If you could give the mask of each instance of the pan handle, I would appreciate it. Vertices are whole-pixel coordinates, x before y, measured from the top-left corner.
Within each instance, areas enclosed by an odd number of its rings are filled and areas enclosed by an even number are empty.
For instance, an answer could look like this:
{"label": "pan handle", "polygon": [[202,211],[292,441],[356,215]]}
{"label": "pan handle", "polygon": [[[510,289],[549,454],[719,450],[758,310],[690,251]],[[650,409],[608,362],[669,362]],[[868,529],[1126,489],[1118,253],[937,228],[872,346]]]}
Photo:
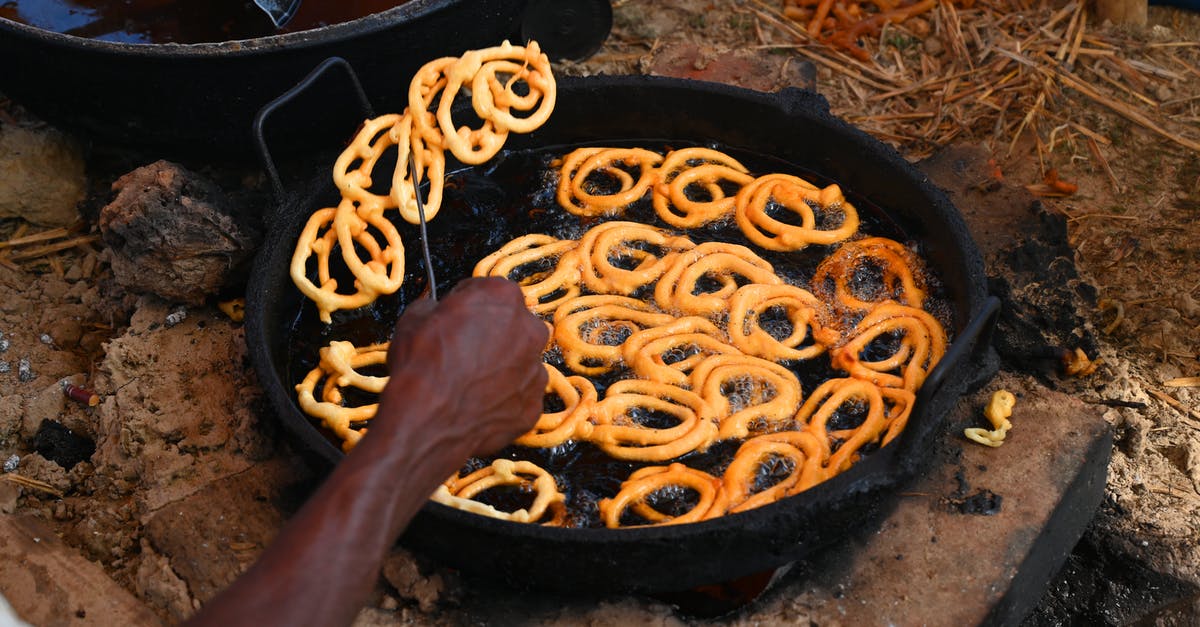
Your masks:
{"label": "pan handle", "polygon": [[333,67],[343,69],[350,83],[355,95],[366,118],[374,117],[373,108],[352,66],[343,57],[328,57],[319,64],[305,77],[294,86],[262,107],[257,113],[252,126],[259,157],[270,178],[277,201],[282,202],[284,195],[284,189],[278,170],[267,145],[264,134],[264,127],[268,118],[278,109],[306,91]]}
{"label": "pan handle", "polygon": [[1000,300],[994,296],[988,296],[984,301],[981,310],[955,339],[945,356],[929,374],[923,383],[916,399],[916,407],[926,407],[943,386],[950,371],[961,366],[963,361],[975,355],[980,350],[985,350],[990,344],[991,335],[1000,310]]}

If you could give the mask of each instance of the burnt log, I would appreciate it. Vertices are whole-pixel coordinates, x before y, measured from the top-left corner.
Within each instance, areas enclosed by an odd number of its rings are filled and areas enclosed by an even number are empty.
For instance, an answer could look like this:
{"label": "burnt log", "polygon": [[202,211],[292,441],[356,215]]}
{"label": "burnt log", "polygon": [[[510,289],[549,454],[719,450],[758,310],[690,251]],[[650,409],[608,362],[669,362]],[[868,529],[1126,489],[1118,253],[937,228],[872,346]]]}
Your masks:
{"label": "burnt log", "polygon": [[261,239],[261,234],[217,184],[174,163],[160,160],[122,176],[112,185],[117,197],[101,210],[99,225],[117,283],[130,291],[157,295],[171,301],[198,304],[245,271],[245,266]]}

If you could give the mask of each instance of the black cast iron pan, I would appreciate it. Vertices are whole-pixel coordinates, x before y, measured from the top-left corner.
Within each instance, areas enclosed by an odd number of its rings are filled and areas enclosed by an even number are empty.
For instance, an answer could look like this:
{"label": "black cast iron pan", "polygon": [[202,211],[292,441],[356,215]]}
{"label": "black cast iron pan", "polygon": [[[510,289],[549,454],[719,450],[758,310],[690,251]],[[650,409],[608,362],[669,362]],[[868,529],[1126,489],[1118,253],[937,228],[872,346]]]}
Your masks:
{"label": "black cast iron pan", "polygon": [[[586,56],[602,43],[612,24],[608,0],[411,0],[390,10],[346,22],[298,32],[227,42],[190,44],[137,44],[102,41],[47,31],[0,18],[0,91],[52,123],[106,143],[155,151],[155,157],[216,156],[224,159],[253,156],[248,130],[256,112],[326,58],[339,55],[353,62],[368,94],[380,106],[398,110],[404,107],[409,77],[427,60],[497,44],[504,39],[538,38],[551,56],[577,58]],[[347,100],[342,94],[328,93],[305,102],[296,116],[282,125],[293,129],[276,137],[276,144],[298,137],[293,128],[330,115],[329,108]]]}
{"label": "black cast iron pan", "polygon": [[[409,545],[454,567],[498,578],[515,587],[598,593],[670,591],[727,580],[778,567],[840,537],[867,520],[888,501],[898,483],[912,475],[927,456],[943,417],[970,383],[988,377],[980,359],[998,302],[986,295],[982,259],[959,214],[942,193],[891,149],[830,115],[823,97],[794,89],[770,95],[722,85],[653,77],[595,77],[560,80],[557,107],[546,126],[527,136],[510,136],[506,149],[516,152],[542,147],[635,140],[714,143],[775,157],[833,181],[880,206],[909,238],[922,243],[922,252],[942,281],[953,316],[951,349],[926,381],[904,434],[894,443],[871,454],[844,473],[800,495],[758,509],[697,524],[616,530],[551,528],[498,521],[429,502],[402,538]],[[283,424],[302,444],[333,463],[342,453],[297,409],[289,377],[289,331],[303,305],[287,271],[297,236],[311,212],[338,198],[327,169],[300,192],[290,195],[282,204],[270,238],[259,253],[250,285],[247,312],[247,341],[260,379]],[[446,203],[431,227],[463,220]],[[409,265],[408,273],[417,283],[423,270]],[[456,254],[434,248],[435,257]]]}

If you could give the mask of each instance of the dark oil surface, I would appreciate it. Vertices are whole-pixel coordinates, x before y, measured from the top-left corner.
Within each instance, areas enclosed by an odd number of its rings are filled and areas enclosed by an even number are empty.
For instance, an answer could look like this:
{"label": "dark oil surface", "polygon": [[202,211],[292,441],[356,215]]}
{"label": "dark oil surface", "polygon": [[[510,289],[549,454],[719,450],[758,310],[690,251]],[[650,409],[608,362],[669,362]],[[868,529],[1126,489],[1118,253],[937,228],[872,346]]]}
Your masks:
{"label": "dark oil surface", "polygon": [[[577,239],[592,226],[613,219],[636,221],[678,232],[658,219],[646,195],[619,218],[581,218],[559,208],[555,196],[558,174],[551,162],[574,149],[575,145],[520,152],[505,152],[483,166],[458,170],[448,176],[441,212],[427,225],[439,295],[447,293],[458,281],[470,276],[476,262],[518,236],[535,233],[547,234],[564,239]],[[427,291],[418,230],[391,213],[406,246],[406,280],[400,291],[360,310],[334,312],[332,326],[321,323],[311,302],[305,301],[292,324],[289,383],[293,385],[315,366],[318,350],[333,340],[348,340],[359,346],[389,340],[394,323],[405,306]],[[666,465],[671,462],[640,463],[614,460],[590,442],[569,442],[549,450],[510,446],[494,457],[532,461],[553,474],[567,498],[570,526],[600,528],[597,501],[616,495],[623,480],[640,467]],[[748,242],[732,219],[685,232],[694,242],[721,241],[746,245],[769,262],[786,282],[807,288],[817,265],[834,247],[812,246],[797,252],[782,253],[762,250]],[[860,213],[859,233],[907,242],[905,234],[874,204],[848,190],[842,190]],[[712,145],[736,158],[756,175],[779,172],[799,175],[820,186],[833,182],[780,160]],[[707,450],[673,460],[720,477],[742,442],[717,442]],[[784,363],[800,380],[803,399],[825,380],[846,376],[832,368],[826,355],[805,361]],[[947,299],[936,276],[926,276],[931,298],[925,306],[951,330]],[[488,495],[479,499],[508,512],[528,505],[531,496],[516,490]],[[835,414],[828,428],[846,428],[861,422],[862,415],[849,405]],[[592,378],[600,399],[612,382],[631,376],[628,371],[618,367],[611,373]],[[662,153],[694,144],[660,141],[635,144]],[[568,373],[556,349],[545,355],[545,360]],[[492,458],[469,461],[462,473],[490,464]],[[644,419],[670,426],[670,420],[648,415]],[[758,487],[768,487],[771,474],[765,470]],[[871,348],[885,348],[891,338],[884,337]],[[547,399],[547,408],[563,406],[558,399]],[[332,265],[340,265],[340,251],[334,250]],[[353,283],[348,273],[338,283]]]}
{"label": "dark oil surface", "polygon": [[408,0],[307,0],[302,2],[295,16],[281,29],[277,29],[264,12],[249,0],[7,0],[0,3],[0,17],[54,32],[107,41],[142,44],[175,43],[207,43],[251,38],[310,29],[339,23],[380,12],[402,4]]}

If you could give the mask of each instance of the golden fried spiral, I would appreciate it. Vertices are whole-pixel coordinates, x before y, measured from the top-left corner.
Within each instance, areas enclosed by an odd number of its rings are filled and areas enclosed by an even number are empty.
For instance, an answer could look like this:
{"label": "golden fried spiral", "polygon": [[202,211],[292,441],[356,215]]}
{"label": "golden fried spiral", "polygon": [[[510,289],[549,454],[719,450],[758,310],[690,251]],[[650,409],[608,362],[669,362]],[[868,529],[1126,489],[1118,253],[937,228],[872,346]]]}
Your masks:
{"label": "golden fried spiral", "polygon": [[686,513],[676,516],[659,513],[649,524],[666,525],[696,522],[725,514],[726,504],[721,486],[721,480],[702,471],[696,470],[679,463],[673,463],[666,467],[654,466],[643,468],[635,472],[622,484],[619,492],[612,499],[602,499],[599,503],[601,519],[608,528],[620,528],[623,513],[630,507],[645,503],[656,492],[669,488],[682,488],[695,491],[698,495],[698,502]]}
{"label": "golden fried spiral", "polygon": [[[690,452],[705,450],[717,437],[716,417],[711,406],[695,393],[672,385],[636,379],[625,379],[612,384],[608,389],[604,399],[597,403],[592,412],[593,428],[589,439],[616,460],[663,461],[679,457]],[[677,422],[671,426],[659,428],[638,422],[640,414],[661,414],[669,416]]]}
{"label": "golden fried spiral", "polygon": [[549,364],[544,364],[549,377],[545,392],[556,396],[564,403],[564,409],[554,412],[543,413],[531,430],[517,438],[514,443],[521,446],[541,448],[551,448],[574,438],[586,439],[591,433],[592,426],[588,419],[597,400],[597,394],[594,386],[588,379],[578,376],[566,377],[556,368]]}
{"label": "golden fried spiral", "polygon": [[[541,521],[548,512],[552,517],[542,524],[549,526],[563,526],[566,517],[565,498],[552,475],[532,462],[497,459],[489,466],[482,468],[463,477],[453,476],[440,486],[430,498],[434,501],[477,514],[512,522],[535,523]],[[511,512],[505,512],[473,499],[485,491],[500,486],[515,486],[534,492],[535,496],[532,506]]]}
{"label": "golden fried spiral", "polygon": [[801,398],[801,385],[792,372],[776,363],[748,355],[734,354],[717,354],[706,358],[695,367],[689,378],[691,385],[715,411],[720,421],[720,439],[743,438],[753,431],[775,430],[789,427]]}
{"label": "golden fried spiral", "polygon": [[[871,310],[858,324],[848,340],[831,350],[832,367],[848,372],[853,377],[869,380],[882,387],[902,388],[915,393],[928,373],[944,355],[947,342],[945,331],[941,324],[924,310],[891,303],[883,303]],[[887,355],[879,358],[863,357],[866,350],[877,346],[877,340],[886,344],[872,352],[887,349]],[[886,345],[893,334],[901,334],[894,348]],[[891,374],[898,370],[900,374]]]}
{"label": "golden fried spiral", "polygon": [[[683,315],[716,316],[726,311],[728,300],[743,283],[776,284],[783,282],[775,273],[771,265],[744,246],[719,242],[706,242],[680,254],[678,259],[663,274],[654,290],[654,300],[663,311],[678,312]],[[705,291],[701,289],[702,279],[719,285],[718,289]]]}
{"label": "golden fried spiral", "polygon": [[[560,305],[579,295],[580,273],[578,255],[573,253],[579,244],[573,240],[560,240],[548,235],[532,234],[516,238],[478,262],[473,271],[473,276],[499,276],[518,282],[524,294],[526,306],[536,314],[551,313]],[[532,265],[534,270],[526,275],[520,272]]]}
{"label": "golden fried spiral", "polygon": [[[847,239],[857,231],[859,220],[855,208],[845,199],[837,184],[820,189],[801,178],[784,174],[772,174],[757,178],[738,193],[735,204],[735,218],[744,235],[751,241],[765,249],[779,251],[796,251],[813,244],[828,245]],[[824,212],[841,212],[842,220],[838,227],[828,230],[818,229],[814,206]],[[769,210],[774,204],[798,216],[800,224],[795,226],[769,216]]]}

